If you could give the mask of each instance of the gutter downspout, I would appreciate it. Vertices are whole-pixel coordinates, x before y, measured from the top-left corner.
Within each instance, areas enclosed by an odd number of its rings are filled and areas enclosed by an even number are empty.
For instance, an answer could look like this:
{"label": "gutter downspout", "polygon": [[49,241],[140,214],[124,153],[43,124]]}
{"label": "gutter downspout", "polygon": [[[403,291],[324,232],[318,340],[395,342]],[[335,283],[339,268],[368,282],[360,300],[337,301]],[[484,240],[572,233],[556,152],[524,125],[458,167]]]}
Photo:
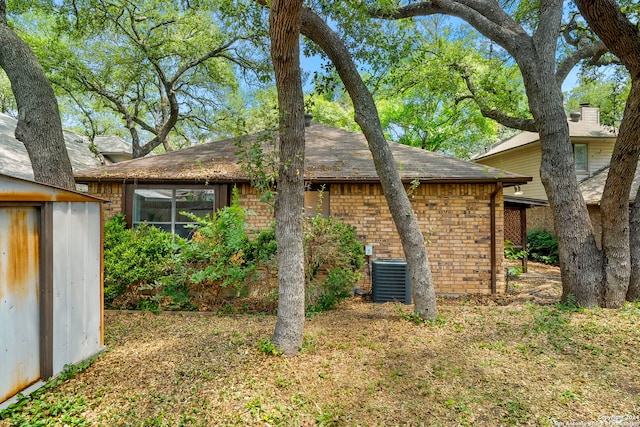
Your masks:
{"label": "gutter downspout", "polygon": [[503,188],[503,182],[497,182],[495,190],[490,195],[490,227],[491,239],[490,237],[491,245],[490,257],[491,267],[491,293],[492,295],[497,293],[497,254],[496,245],[497,241],[496,234],[496,197]]}

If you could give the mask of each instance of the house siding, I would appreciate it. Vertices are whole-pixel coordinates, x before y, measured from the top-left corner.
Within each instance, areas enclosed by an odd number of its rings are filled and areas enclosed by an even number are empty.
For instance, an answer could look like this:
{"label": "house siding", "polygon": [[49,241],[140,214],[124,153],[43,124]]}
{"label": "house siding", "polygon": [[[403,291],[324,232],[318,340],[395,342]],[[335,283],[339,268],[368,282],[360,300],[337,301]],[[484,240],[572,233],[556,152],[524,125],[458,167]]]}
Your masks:
{"label": "house siding", "polygon": [[[580,138],[574,137],[571,142],[578,144],[588,144],[588,162],[589,176],[599,171],[603,168],[609,165],[615,142],[615,138],[597,138],[593,139],[587,138]],[[578,177],[586,177],[586,175]]]}
{"label": "house siding", "polygon": [[[546,194],[540,179],[541,151],[539,142],[525,146],[496,155],[487,158],[479,159],[478,163],[512,172],[516,171],[520,174],[533,177],[532,181],[520,187],[523,192],[522,197],[546,200]],[[513,187],[504,189],[504,194],[513,196],[515,191]]]}
{"label": "house siding", "polygon": [[[412,206],[425,236],[436,292],[442,294],[491,293],[491,250],[490,197],[496,184],[422,184],[412,194]],[[332,217],[355,227],[357,238],[364,244],[373,245],[373,255],[370,261],[377,258],[405,258],[401,243],[380,184],[331,184],[329,188],[330,210]],[[267,227],[274,218],[270,208],[260,201],[255,190],[247,185],[240,185],[240,205],[256,213],[247,217],[249,228],[256,230]],[[503,200],[500,192],[496,199],[496,218],[497,290],[501,293],[504,289],[503,240]],[[370,270],[367,265],[363,270],[363,279],[360,285],[369,290],[371,286]]]}
{"label": "house siding", "polygon": [[[476,162],[484,165],[505,170],[511,172],[533,177],[533,181],[521,186],[523,192],[522,197],[536,199],[547,200],[546,192],[540,179],[541,151],[540,143],[536,142],[525,146],[517,148],[485,158],[480,159]],[[589,177],[609,164],[615,140],[614,138],[584,138],[572,137],[572,144],[588,144],[588,173],[576,174],[579,180]],[[505,189],[504,195],[514,195],[515,189],[511,187]]]}
{"label": "house siding", "polygon": [[[489,294],[491,290],[491,225],[490,198],[496,184],[422,184],[413,191],[411,200],[413,208],[425,237],[436,292],[443,294]],[[332,184],[328,187],[329,207],[332,217],[355,227],[358,240],[373,246],[371,261],[377,258],[405,258],[401,243],[380,184]],[[269,227],[274,219],[273,210],[269,205],[261,201],[256,189],[247,183],[238,183],[239,205],[248,210],[247,226],[252,233]],[[109,218],[122,210],[122,183],[91,182],[88,191],[94,196],[112,200],[105,207],[105,217]],[[503,235],[503,197],[499,192],[496,201],[496,275],[498,292],[504,292]],[[365,289],[371,289],[370,265],[362,269],[363,279],[359,285]]]}

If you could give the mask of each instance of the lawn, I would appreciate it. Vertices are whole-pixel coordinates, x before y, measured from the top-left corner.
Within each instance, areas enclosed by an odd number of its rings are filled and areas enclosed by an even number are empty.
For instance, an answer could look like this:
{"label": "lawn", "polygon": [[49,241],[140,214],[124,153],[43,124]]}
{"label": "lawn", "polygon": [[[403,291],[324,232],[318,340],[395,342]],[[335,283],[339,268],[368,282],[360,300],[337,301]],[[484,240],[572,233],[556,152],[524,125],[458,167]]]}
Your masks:
{"label": "lawn", "polygon": [[500,298],[439,299],[440,319],[429,323],[414,322],[408,305],[370,303],[357,298],[347,300],[336,310],[318,315],[306,321],[304,343],[299,356],[289,358],[265,353],[267,340],[275,325],[275,316],[192,313],[106,312],[105,340],[109,350],[81,372],[24,405],[0,425],[76,425],[213,426],[220,425],[381,426],[618,425],[640,425],[640,304],[627,305],[623,310],[578,310],[544,303],[543,289],[557,291],[557,282],[538,280],[532,287],[517,281],[511,285],[521,293]]}

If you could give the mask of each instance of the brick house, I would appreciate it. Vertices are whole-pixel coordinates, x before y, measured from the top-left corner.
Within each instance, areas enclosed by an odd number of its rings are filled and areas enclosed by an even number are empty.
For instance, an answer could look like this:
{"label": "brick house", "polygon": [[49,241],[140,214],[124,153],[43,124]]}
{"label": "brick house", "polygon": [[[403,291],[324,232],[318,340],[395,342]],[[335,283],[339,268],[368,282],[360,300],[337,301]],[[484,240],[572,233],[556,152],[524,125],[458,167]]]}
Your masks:
{"label": "brick house", "polygon": [[[504,291],[503,242],[503,188],[527,183],[531,178],[394,143],[390,144],[427,242],[436,291],[442,294],[488,293]],[[251,229],[267,227],[273,220],[273,214],[268,205],[260,201],[259,195],[241,166],[238,152],[260,139],[254,135],[214,142],[160,155],[142,158],[76,173],[77,183],[87,184],[89,194],[112,201],[104,208],[107,216],[123,211],[130,226],[144,221],[183,235],[184,226],[189,220],[178,213],[187,210],[202,216],[228,204],[233,186],[238,188],[240,205],[256,213],[247,217]],[[304,201],[310,215],[319,212],[355,226],[358,239],[373,248],[372,258],[404,258],[400,240],[383,194],[366,140],[363,135],[312,122],[306,129],[305,181],[309,185]],[[273,144],[261,142],[264,153],[273,152]],[[365,288],[370,282],[369,272],[365,271]],[[324,186],[322,198],[315,189]]]}
{"label": "brick house", "polygon": [[[544,229],[554,233],[554,225],[545,190],[540,179],[541,151],[539,136],[533,132],[522,132],[514,136],[495,144],[485,151],[474,156],[473,160],[481,164],[533,177],[532,181],[523,186],[505,188],[505,198],[511,202],[511,206],[505,206],[505,215],[510,216],[510,210],[519,209],[524,213],[523,206],[530,207],[526,216],[526,230]],[[583,104],[578,111],[572,112],[568,120],[571,141],[573,145],[577,177],[582,187],[591,189],[591,194],[587,196],[583,190],[583,197],[592,199],[594,181],[588,182],[594,177],[601,174],[608,167],[617,135],[614,129],[600,124],[600,116],[598,108]],[[594,224],[598,223],[599,209],[597,205],[599,198],[591,203],[589,209]],[[512,228],[510,223],[505,225],[507,231]]]}

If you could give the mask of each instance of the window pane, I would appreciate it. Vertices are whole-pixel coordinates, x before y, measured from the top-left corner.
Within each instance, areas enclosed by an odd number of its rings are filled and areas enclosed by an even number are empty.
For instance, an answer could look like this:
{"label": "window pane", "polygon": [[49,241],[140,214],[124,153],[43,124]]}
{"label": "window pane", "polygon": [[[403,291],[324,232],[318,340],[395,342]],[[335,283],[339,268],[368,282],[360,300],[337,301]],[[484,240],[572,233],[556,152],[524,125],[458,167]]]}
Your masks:
{"label": "window pane", "polygon": [[574,148],[575,166],[577,172],[588,172],[588,155],[587,144],[574,144]]}
{"label": "window pane", "polygon": [[147,222],[155,225],[168,224],[170,231],[171,219],[172,195],[172,190],[158,189],[160,190],[134,189],[133,212],[133,223],[137,224],[141,222]]}
{"label": "window pane", "polygon": [[188,223],[193,222],[187,217],[179,213],[182,212],[188,212],[200,217],[204,217],[207,215],[213,214],[215,205],[215,190],[182,190],[178,189],[176,192],[176,223]]}
{"label": "window pane", "polygon": [[304,198],[304,204],[305,212],[308,217],[314,217],[319,214],[324,217],[329,217],[330,212],[329,207],[329,190],[322,190],[322,199],[320,199],[320,191],[305,191]]}

